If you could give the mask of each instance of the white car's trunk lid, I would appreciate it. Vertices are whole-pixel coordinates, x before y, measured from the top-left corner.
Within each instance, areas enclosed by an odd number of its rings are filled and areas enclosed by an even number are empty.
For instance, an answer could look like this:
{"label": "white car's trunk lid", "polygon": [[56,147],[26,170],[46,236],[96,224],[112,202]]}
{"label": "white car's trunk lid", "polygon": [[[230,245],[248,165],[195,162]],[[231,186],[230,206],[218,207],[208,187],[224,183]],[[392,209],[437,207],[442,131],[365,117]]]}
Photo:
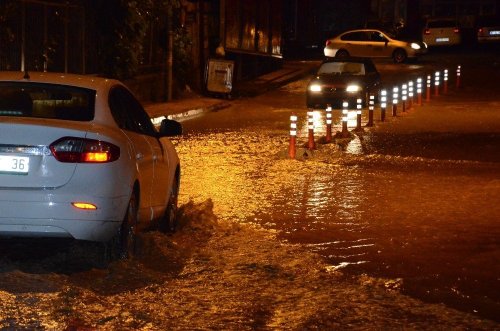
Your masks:
{"label": "white car's trunk lid", "polygon": [[56,160],[50,150],[50,144],[63,137],[85,137],[86,130],[54,125],[35,124],[34,122],[26,121],[22,120],[10,120],[6,122],[0,120],[0,188],[49,189],[62,186],[70,180],[76,168],[76,163],[63,163]]}

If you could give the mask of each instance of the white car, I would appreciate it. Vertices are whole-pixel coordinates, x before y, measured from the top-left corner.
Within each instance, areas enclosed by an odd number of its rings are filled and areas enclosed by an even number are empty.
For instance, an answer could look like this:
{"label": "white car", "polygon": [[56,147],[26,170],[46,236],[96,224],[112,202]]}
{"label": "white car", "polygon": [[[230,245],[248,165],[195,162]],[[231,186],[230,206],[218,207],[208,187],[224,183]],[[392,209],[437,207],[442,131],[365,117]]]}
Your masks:
{"label": "white car", "polygon": [[180,134],[183,130],[178,122],[165,120],[158,132],[142,106],[123,84],[115,80],[79,75],[31,72],[0,72],[0,237],[63,237],[86,241],[103,242],[113,258],[130,256],[134,253],[136,233],[141,230],[152,227],[168,230],[174,226],[180,175],[180,164],[175,148],[167,137]]}
{"label": "white car", "polygon": [[399,40],[387,32],[375,29],[359,29],[345,32],[333,38],[327,40],[324,50],[325,57],[349,57],[388,58],[392,58],[394,62],[399,63],[405,62],[408,59],[416,59],[427,52],[427,45],[419,41],[409,41]]}
{"label": "white car", "polygon": [[461,44],[461,34],[460,29],[458,23],[455,19],[449,18],[431,18],[426,21],[424,29],[422,35],[422,40],[429,46],[448,46],[457,45]]}

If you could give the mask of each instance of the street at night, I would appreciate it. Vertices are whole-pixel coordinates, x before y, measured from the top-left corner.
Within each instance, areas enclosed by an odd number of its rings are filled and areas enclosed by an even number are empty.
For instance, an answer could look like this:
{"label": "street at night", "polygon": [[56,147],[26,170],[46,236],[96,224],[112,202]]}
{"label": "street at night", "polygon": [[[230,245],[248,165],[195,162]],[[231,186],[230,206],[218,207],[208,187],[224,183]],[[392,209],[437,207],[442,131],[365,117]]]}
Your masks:
{"label": "street at night", "polygon": [[500,0],[361,0],[339,1],[309,0],[112,0],[0,0],[0,330],[104,330],[434,330],[500,330]]}
{"label": "street at night", "polygon": [[[182,165],[179,230],[171,236],[152,231],[141,235],[137,257],[127,261],[116,261],[104,267],[95,263],[96,256],[82,252],[82,245],[34,240],[1,240],[0,247],[3,253],[0,268],[0,327],[4,329],[151,330],[229,330],[434,329],[498,330],[500,209],[498,203],[500,163],[500,104],[498,100],[500,74],[497,49],[478,52],[431,54],[415,63],[395,64],[389,61],[375,61],[386,87],[445,68],[451,70],[449,91],[393,116],[388,112],[385,123],[380,121],[380,107],[376,106],[374,127],[351,133],[351,138],[328,144],[319,143],[325,132],[323,111],[317,111],[316,150],[307,152],[308,130],[305,103],[305,90],[309,76],[257,97],[232,100],[230,107],[183,121],[184,135],[174,140]],[[298,160],[288,158],[290,114],[298,114]],[[457,65],[462,66],[462,85],[456,88],[454,71]],[[341,110],[334,110],[334,131],[341,130]],[[357,124],[350,120],[349,131]],[[368,113],[363,109],[363,125]]]}
{"label": "street at night", "polygon": [[[433,70],[454,69],[461,64],[464,69],[464,86],[456,90],[454,73],[449,84],[449,94],[436,97],[422,107],[416,106],[408,113],[402,113],[400,103],[398,117],[393,118],[388,110],[389,120],[359,134],[355,134],[349,143],[338,145],[319,145],[318,149],[297,163],[286,160],[287,137],[278,131],[289,121],[287,115],[293,112],[299,115],[299,140],[306,146],[308,132],[306,110],[302,107],[305,81],[299,81],[254,100],[236,104],[238,114],[215,114],[192,125],[207,132],[186,141],[190,157],[185,161],[201,165],[191,167],[195,180],[192,191],[198,196],[213,199],[217,211],[231,219],[240,218],[278,232],[279,237],[293,243],[300,243],[323,256],[337,269],[350,274],[366,274],[397,279],[402,291],[429,302],[444,302],[453,307],[493,319],[497,318],[499,299],[497,294],[499,270],[494,262],[498,260],[498,236],[500,213],[496,201],[500,155],[500,118],[498,114],[498,64],[494,52],[451,54],[446,52],[428,57],[417,63],[400,66],[381,60],[377,64],[383,76],[383,84],[389,87]],[[325,135],[324,112],[320,110],[318,117],[319,137]],[[334,112],[335,131],[341,130],[340,109]],[[234,201],[233,196],[240,196],[243,200]],[[200,154],[192,155],[193,150],[201,150]],[[350,120],[350,130],[357,124]],[[206,171],[207,167],[218,171]]]}

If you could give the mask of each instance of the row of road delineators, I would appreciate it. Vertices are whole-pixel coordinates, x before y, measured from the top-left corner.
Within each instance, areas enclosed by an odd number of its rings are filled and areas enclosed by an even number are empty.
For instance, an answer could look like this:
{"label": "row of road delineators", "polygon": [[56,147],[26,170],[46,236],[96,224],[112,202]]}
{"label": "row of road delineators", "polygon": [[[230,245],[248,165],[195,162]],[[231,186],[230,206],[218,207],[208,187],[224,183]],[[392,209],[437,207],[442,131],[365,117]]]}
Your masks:
{"label": "row of road delineators", "polygon": [[[425,101],[430,103],[432,95],[437,96],[448,93],[448,79],[449,73],[447,68],[442,71],[436,71],[433,75],[429,74],[426,77],[424,93],[424,80],[421,76],[415,80],[411,80],[400,85],[396,85],[389,91],[385,89],[380,90],[379,94],[380,116],[380,121],[385,121],[388,106],[390,106],[390,110],[393,117],[397,116],[398,108],[401,105],[403,113],[412,108],[414,104],[421,106],[423,105],[423,96],[425,93]],[[298,117],[293,113],[290,117],[290,130],[289,157],[295,159],[296,155],[297,133],[297,125]],[[348,130],[348,115],[350,110],[347,102],[342,102],[342,130],[334,135],[337,138],[346,139],[350,137],[350,133]],[[308,110],[308,138],[307,147],[310,151],[316,149],[316,144],[314,134],[314,125],[313,112]],[[324,139],[325,144],[333,141],[332,130],[332,107],[328,105],[325,110],[326,116],[326,135]],[[370,93],[368,105],[368,121],[365,126],[370,127],[374,125],[375,95]],[[361,121],[362,117],[362,100],[357,98],[356,109],[356,127],[353,131],[359,131],[363,130]],[[455,86],[457,89],[461,87],[461,67],[459,64],[456,69]]]}

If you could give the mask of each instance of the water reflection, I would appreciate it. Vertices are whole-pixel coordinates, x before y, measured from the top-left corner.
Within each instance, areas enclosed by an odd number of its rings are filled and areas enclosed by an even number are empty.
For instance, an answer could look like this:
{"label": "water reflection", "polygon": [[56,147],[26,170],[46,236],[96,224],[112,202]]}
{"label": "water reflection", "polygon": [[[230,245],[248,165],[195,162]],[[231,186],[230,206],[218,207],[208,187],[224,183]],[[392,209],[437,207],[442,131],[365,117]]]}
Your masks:
{"label": "water reflection", "polygon": [[403,290],[422,299],[446,303],[467,311],[476,310],[483,316],[493,317],[492,311],[500,309],[500,293],[491,290],[499,287],[500,265],[491,261],[498,261],[500,249],[500,206],[496,200],[500,190],[499,167],[493,164],[381,155],[366,155],[362,153],[364,142],[355,136],[348,153],[337,153],[333,146],[321,146],[313,158],[306,161],[290,160],[283,156],[288,144],[286,136],[260,129],[219,132],[200,135],[190,135],[177,141],[177,146],[183,166],[180,201],[213,199],[215,212],[219,218],[235,221],[250,222],[278,231],[280,239],[303,244],[322,255],[336,268],[341,268],[343,272],[362,273],[388,278],[404,278]]}
{"label": "water reflection", "polygon": [[359,136],[354,136],[354,137],[348,144],[345,150],[348,153],[357,155],[362,154],[363,154],[363,146],[361,140]]}

